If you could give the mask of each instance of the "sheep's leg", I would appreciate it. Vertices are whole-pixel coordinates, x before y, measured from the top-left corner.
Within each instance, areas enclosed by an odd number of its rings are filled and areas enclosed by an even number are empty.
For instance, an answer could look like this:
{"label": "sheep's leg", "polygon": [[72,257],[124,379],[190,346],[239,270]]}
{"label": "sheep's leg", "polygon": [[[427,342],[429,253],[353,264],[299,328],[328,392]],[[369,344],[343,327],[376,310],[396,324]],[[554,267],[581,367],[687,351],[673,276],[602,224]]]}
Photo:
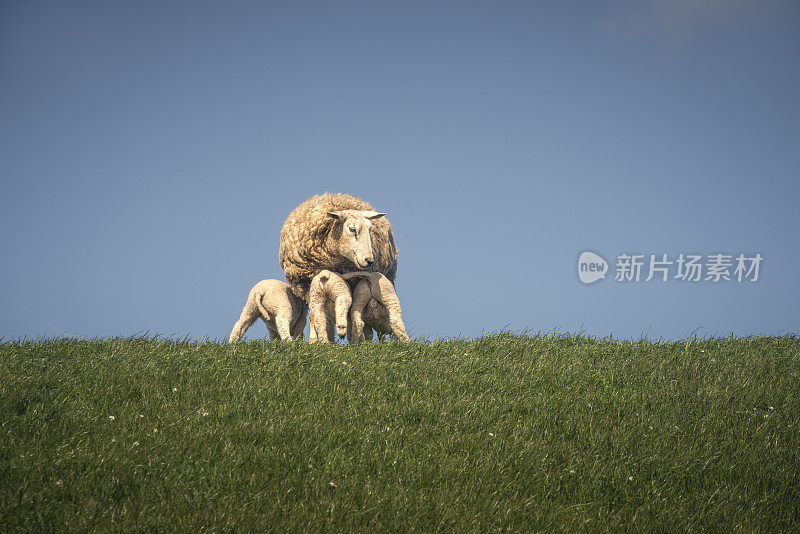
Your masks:
{"label": "sheep's leg", "polygon": [[393,291],[390,293],[384,292],[382,296],[386,312],[385,322],[387,327],[387,331],[392,338],[396,338],[402,341],[409,342],[410,340],[406,332],[402,317],[402,313],[399,300]]}
{"label": "sheep's leg", "polygon": [[363,317],[364,310],[371,297],[370,285],[367,280],[362,280],[357,283],[354,289],[350,309],[350,313],[352,337],[350,343],[358,343],[364,340],[365,330],[365,323]]}
{"label": "sheep's leg", "polygon": [[352,300],[349,290],[346,295],[342,295],[337,298],[335,304],[335,320],[336,332],[340,338],[346,335],[348,327],[348,317],[351,306]]}
{"label": "sheep's leg", "polygon": [[304,335],[304,330],[306,323],[305,310],[303,310],[292,326],[290,332],[293,339],[303,339]]}
{"label": "sheep's leg", "polygon": [[[390,327],[391,335],[403,341],[410,341],[405,329],[402,317],[400,302],[393,285],[388,279],[381,277],[378,284],[377,284],[380,302],[384,305],[388,313],[387,322]],[[373,297],[376,292],[373,288]]]}
{"label": "sheep's leg", "polygon": [[390,315],[389,319],[391,327],[392,336],[406,342],[410,341],[410,339],[406,332],[399,310],[396,314],[390,309]]}
{"label": "sheep's leg", "polygon": [[330,342],[327,325],[328,321],[323,305],[314,302],[309,309],[309,316],[311,319],[312,330],[313,332],[309,339],[309,343],[319,342],[323,343]]}
{"label": "sheep's leg", "polygon": [[271,342],[276,340],[279,339],[279,334],[277,330],[269,321],[265,320],[264,321],[268,330]]}
{"label": "sheep's leg", "polygon": [[281,310],[276,313],[275,320],[275,326],[277,330],[279,338],[283,341],[292,341],[292,337],[290,331],[290,327],[291,315],[283,310]]}
{"label": "sheep's leg", "polygon": [[349,344],[356,344],[363,341],[363,334],[364,322],[360,311],[351,307],[350,313],[348,314],[347,333],[347,339]]}
{"label": "sheep's leg", "polygon": [[351,310],[349,327],[348,340],[351,344],[359,343],[363,340],[365,324],[363,320],[361,310]]}
{"label": "sheep's leg", "polygon": [[231,332],[228,342],[234,344],[238,342],[250,326],[259,318],[260,314],[257,306],[254,301],[248,300],[244,307],[239,319],[235,324]]}
{"label": "sheep's leg", "polygon": [[336,343],[336,327],[335,316],[332,314],[326,314],[325,327],[325,336],[328,342],[332,343]]}
{"label": "sheep's leg", "polygon": [[315,328],[315,324],[314,313],[310,306],[308,312],[309,332],[309,336],[308,343],[316,343],[318,340],[318,336]]}

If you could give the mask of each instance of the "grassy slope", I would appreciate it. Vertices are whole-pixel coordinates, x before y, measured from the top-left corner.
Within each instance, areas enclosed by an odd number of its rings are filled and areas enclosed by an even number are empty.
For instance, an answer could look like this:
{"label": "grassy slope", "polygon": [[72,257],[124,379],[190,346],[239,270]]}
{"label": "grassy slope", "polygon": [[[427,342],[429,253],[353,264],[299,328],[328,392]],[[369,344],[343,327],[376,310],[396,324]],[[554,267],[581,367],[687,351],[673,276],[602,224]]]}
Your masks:
{"label": "grassy slope", "polygon": [[800,339],[793,337],[699,341],[667,344],[501,334],[472,341],[441,341],[419,344],[367,344],[357,347],[252,342],[233,347],[212,343],[130,340],[0,343],[0,530],[114,528],[299,530],[389,528],[394,530],[607,529],[800,529]]}

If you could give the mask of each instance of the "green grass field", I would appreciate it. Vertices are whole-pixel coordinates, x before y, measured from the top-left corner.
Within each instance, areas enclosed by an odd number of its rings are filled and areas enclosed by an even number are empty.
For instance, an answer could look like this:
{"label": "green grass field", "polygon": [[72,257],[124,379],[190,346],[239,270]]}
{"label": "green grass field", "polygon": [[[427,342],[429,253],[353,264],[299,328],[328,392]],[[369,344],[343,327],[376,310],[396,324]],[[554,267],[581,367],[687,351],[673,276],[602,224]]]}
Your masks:
{"label": "green grass field", "polygon": [[675,343],[616,341],[557,335],[523,336],[506,333],[468,341],[452,340],[408,344],[378,343],[353,347],[251,342],[232,347],[220,343],[124,339],[86,341],[69,339],[0,344],[0,531],[148,530],[185,531],[519,531],[544,530],[589,531],[775,531],[800,529],[800,339],[796,336],[684,341]]}

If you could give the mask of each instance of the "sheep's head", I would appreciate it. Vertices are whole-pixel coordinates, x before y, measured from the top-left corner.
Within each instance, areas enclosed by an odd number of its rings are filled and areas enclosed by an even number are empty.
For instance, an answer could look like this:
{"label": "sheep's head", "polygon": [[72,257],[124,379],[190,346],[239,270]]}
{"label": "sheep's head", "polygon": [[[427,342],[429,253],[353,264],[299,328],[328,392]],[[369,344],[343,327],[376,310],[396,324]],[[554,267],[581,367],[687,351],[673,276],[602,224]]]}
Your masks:
{"label": "sheep's head", "polygon": [[372,224],[372,220],[385,216],[385,214],[372,211],[348,210],[327,212],[328,216],[335,219],[333,235],[338,246],[337,252],[343,257],[349,260],[360,270],[368,269],[375,262],[370,231]]}

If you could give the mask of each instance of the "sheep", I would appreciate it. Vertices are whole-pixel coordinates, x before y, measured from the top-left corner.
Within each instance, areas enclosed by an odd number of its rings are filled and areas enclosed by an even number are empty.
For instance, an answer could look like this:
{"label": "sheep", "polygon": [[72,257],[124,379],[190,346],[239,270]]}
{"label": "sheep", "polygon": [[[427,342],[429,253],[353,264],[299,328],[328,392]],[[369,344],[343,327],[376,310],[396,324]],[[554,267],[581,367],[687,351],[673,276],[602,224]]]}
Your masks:
{"label": "sheep", "polygon": [[400,303],[393,285],[388,278],[380,273],[351,272],[342,275],[343,279],[355,284],[352,294],[352,301],[350,309],[350,328],[348,332],[348,339],[350,343],[357,343],[366,339],[371,340],[373,328],[380,338],[385,335],[390,335],[406,342],[410,341],[405,329],[402,317]]}
{"label": "sheep", "polygon": [[348,332],[348,314],[352,300],[350,288],[339,274],[327,270],[323,270],[313,278],[309,290],[309,315],[312,319],[311,332],[308,342],[334,342],[334,325],[340,338]]}
{"label": "sheep", "polygon": [[239,319],[234,325],[229,338],[229,343],[234,344],[238,342],[250,326],[260,317],[264,320],[272,340],[279,338],[284,341],[290,341],[294,338],[302,338],[306,322],[307,307],[304,301],[293,293],[289,285],[283,281],[272,279],[259,281],[251,290]]}
{"label": "sheep", "polygon": [[[338,335],[342,338],[346,333],[349,343],[358,343],[366,338],[371,340],[373,328],[379,336],[390,335],[405,341],[409,341],[402,319],[401,307],[393,285],[382,273],[362,272],[351,272],[340,275],[324,269],[313,278],[309,291],[309,311],[314,320],[312,324],[312,336],[317,333],[312,342],[318,339],[323,342],[335,342],[333,331],[335,325]],[[354,285],[352,292],[349,283]]]}
{"label": "sheep", "polygon": [[323,269],[339,273],[354,271],[370,271],[383,273],[391,282],[395,281],[397,266],[397,252],[391,226],[384,213],[376,212],[371,205],[359,198],[350,195],[326,193],[309,198],[294,209],[285,220],[281,231],[279,251],[279,262],[286,279],[296,294],[308,302],[308,292],[313,278]]}

